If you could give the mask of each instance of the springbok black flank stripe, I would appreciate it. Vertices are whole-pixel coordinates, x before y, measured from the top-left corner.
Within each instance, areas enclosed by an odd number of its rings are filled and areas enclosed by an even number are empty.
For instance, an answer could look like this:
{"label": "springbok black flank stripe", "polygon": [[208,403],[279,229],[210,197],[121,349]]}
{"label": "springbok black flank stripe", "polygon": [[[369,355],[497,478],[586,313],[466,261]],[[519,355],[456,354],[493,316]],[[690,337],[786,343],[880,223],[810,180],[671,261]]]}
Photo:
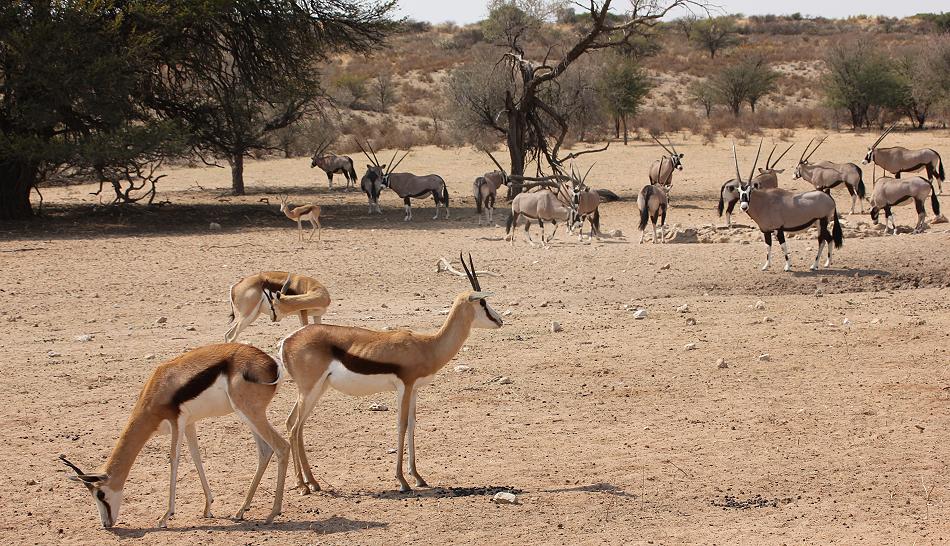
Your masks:
{"label": "springbok black flank stripe", "polygon": [[227,371],[228,365],[228,361],[222,361],[212,366],[207,368],[198,373],[182,386],[172,397],[172,401],[176,408],[182,404],[197,397],[214,383],[219,376]]}
{"label": "springbok black flank stripe", "polygon": [[339,361],[351,372],[364,375],[389,374],[398,375],[400,368],[396,365],[391,363],[379,362],[348,353],[345,349],[335,346],[331,346],[331,353],[333,358]]}

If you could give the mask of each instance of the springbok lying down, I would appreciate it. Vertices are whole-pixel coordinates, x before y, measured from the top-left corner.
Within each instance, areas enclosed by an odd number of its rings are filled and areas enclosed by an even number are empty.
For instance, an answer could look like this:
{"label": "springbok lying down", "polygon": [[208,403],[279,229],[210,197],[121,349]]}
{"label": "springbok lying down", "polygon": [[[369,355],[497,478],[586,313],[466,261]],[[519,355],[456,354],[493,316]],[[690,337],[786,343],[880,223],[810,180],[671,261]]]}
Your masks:
{"label": "springbok lying down", "polygon": [[808,150],[813,140],[807,145],[797,166],[794,175],[794,179],[802,178],[809,182],[817,189],[830,194],[830,190],[839,185],[844,183],[852,199],[850,214],[854,214],[855,204],[860,198],[861,204],[861,213],[864,214],[864,202],[866,191],[861,169],[853,163],[835,163],[827,161],[821,161],[813,164],[808,162],[811,156],[826,139],[822,139],[809,154]]}
{"label": "springbok lying down", "polygon": [[[512,201],[511,207],[512,213],[507,221],[506,230],[506,236],[514,245],[514,236],[513,229],[517,224],[519,218],[526,218],[524,232],[526,239],[532,247],[535,243],[530,235],[531,220],[537,220],[541,229],[541,243],[543,247],[547,247],[547,243],[552,240],[557,230],[557,221],[569,222],[574,216],[574,210],[571,205],[563,203],[553,191],[543,189],[539,191],[519,193]],[[555,227],[550,237],[546,239],[544,232],[544,221],[552,222]]]}
{"label": "springbok lying down", "polygon": [[878,225],[879,210],[883,209],[885,213],[885,230],[890,222],[893,229],[893,234],[897,234],[897,228],[891,208],[907,201],[913,198],[918,215],[918,221],[913,233],[918,233],[922,231],[925,223],[925,200],[930,196],[932,209],[935,216],[940,216],[940,208],[938,199],[931,182],[924,178],[918,176],[902,179],[883,177],[876,180],[873,194],[871,198],[871,208],[870,215],[873,222]]}
{"label": "springbok lying down", "polygon": [[886,130],[870,147],[862,163],[867,164],[872,163],[893,174],[898,180],[902,172],[916,172],[926,168],[927,179],[932,182],[936,178],[939,190],[942,194],[942,183],[945,179],[945,169],[940,155],[934,149],[908,149],[900,146],[885,148],[877,148],[880,143],[894,128],[896,124]]}
{"label": "springbok lying down", "polygon": [[[819,222],[819,241],[818,252],[811,269],[816,271],[824,245],[828,243],[828,257],[824,267],[830,267],[832,260],[832,243],[836,249],[843,245],[843,235],[834,200],[827,194],[817,190],[796,194],[779,188],[767,189],[756,188],[755,183],[743,181],[740,173],[734,143],[733,146],[737,178],[740,184],[738,189],[741,209],[753,219],[763,233],[765,241],[768,246],[767,260],[761,270],[767,270],[771,264],[772,232],[777,232],[777,238],[782,248],[785,260],[784,271],[791,271],[791,266],[787,245],[785,241],[785,232],[801,231],[811,226],[815,221]],[[827,230],[829,223],[833,225],[832,231]],[[751,172],[756,172],[754,163]]]}
{"label": "springbok lying down", "polygon": [[230,327],[225,335],[226,342],[233,342],[243,330],[257,318],[262,310],[267,309],[272,321],[276,322],[291,314],[297,314],[302,325],[308,324],[308,317],[313,317],[314,323],[320,323],[323,315],[331,302],[327,289],[317,280],[306,276],[280,271],[266,271],[243,278],[229,288],[229,299],[231,306]]}

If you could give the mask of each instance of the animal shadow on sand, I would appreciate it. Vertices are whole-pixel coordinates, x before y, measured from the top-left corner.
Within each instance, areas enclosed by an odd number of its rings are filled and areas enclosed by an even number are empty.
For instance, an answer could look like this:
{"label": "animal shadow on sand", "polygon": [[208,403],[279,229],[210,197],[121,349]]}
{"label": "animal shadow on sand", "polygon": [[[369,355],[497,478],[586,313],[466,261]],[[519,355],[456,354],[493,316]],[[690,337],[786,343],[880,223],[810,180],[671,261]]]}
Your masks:
{"label": "animal shadow on sand", "polygon": [[389,523],[374,521],[366,521],[336,516],[332,516],[323,520],[309,521],[276,521],[270,524],[266,524],[262,521],[249,520],[237,521],[224,518],[214,520],[221,523],[213,523],[191,526],[160,528],[156,527],[144,528],[113,528],[112,533],[121,538],[140,538],[152,533],[164,533],[204,531],[223,532],[240,532],[257,531],[280,532],[310,532],[318,534],[331,534],[387,527]]}
{"label": "animal shadow on sand", "polygon": [[511,486],[475,486],[473,487],[436,487],[415,489],[407,493],[403,493],[396,491],[381,491],[366,493],[365,494],[374,498],[381,499],[429,498],[449,498],[475,496],[492,496],[500,492],[508,492],[517,494],[522,493],[522,490]]}
{"label": "animal shadow on sand", "polygon": [[816,277],[820,276],[835,277],[857,277],[857,278],[874,276],[887,277],[892,276],[891,272],[877,269],[849,269],[820,269],[816,271],[808,270],[794,270],[790,272],[793,277]]}
{"label": "animal shadow on sand", "polygon": [[563,493],[578,492],[601,493],[606,493],[620,497],[631,498],[636,498],[636,495],[627,492],[613,484],[600,482],[592,484],[579,486],[541,490],[541,492],[550,493]]}

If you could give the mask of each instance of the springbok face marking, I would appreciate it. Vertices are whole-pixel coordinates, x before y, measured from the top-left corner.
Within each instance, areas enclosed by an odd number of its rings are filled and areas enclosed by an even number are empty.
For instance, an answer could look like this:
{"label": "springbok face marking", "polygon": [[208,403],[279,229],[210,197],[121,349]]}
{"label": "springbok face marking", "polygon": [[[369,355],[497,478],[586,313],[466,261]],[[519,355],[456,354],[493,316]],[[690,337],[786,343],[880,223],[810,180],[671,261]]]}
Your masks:
{"label": "springbok face marking", "polygon": [[474,310],[474,317],[472,327],[484,329],[497,329],[503,325],[502,317],[487,303],[486,298],[492,293],[482,291],[471,256],[469,254],[469,262],[467,265],[461,253],[460,254],[460,260],[472,287],[473,292],[469,293],[467,298],[469,305],[472,305]]}
{"label": "springbok face marking", "polygon": [[115,491],[103,483],[109,479],[108,475],[102,474],[85,474],[77,466],[60,456],[62,462],[74,470],[77,474],[69,477],[70,480],[83,484],[92,495],[98,511],[102,527],[107,528],[113,527],[118,517],[123,498],[122,490]]}

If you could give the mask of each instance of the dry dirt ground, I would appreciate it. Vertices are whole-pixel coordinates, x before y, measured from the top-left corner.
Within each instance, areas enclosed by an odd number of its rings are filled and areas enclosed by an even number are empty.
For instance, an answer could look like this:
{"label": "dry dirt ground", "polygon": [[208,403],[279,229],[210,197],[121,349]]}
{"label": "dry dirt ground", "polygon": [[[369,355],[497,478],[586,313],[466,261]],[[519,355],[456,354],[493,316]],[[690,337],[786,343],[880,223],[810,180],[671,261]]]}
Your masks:
{"label": "dry dirt ground", "polygon": [[[171,169],[160,193],[174,204],[157,209],[97,210],[81,220],[74,207],[95,202],[88,186],[46,190],[47,218],[0,232],[0,349],[3,353],[0,536],[6,544],[378,543],[942,543],[950,539],[950,302],[949,225],[939,223],[923,234],[887,236],[856,226],[868,216],[845,217],[845,245],[830,270],[806,271],[817,245],[812,237],[790,239],[795,272],[759,271],[765,252],[758,234],[747,227],[723,230],[713,243],[637,245],[635,196],[658,149],[640,142],[598,154],[591,181],[625,198],[603,206],[604,230],[622,230],[624,236],[581,244],[561,231],[549,250],[503,242],[504,227],[476,227],[470,190],[472,177],[490,167],[487,159],[470,150],[417,149],[404,163],[405,169],[443,173],[453,195],[451,220],[431,220],[431,200],[417,205],[414,222],[404,223],[398,198],[384,193],[382,216],[368,217],[362,193],[326,190],[326,180],[303,159],[252,162],[247,166],[248,197],[219,198],[229,181],[226,169]],[[327,491],[303,497],[288,489],[282,516],[270,527],[262,524],[273,498],[275,467],[271,465],[246,522],[232,521],[256,466],[250,432],[232,416],[200,423],[199,434],[219,519],[203,519],[201,489],[189,457],[183,454],[176,516],[166,531],[154,528],[167,500],[167,435],[151,440],[133,468],[117,527],[103,531],[88,492],[69,481],[59,453],[91,469],[105,461],[141,386],[157,363],[200,345],[221,341],[227,321],[226,289],[239,277],[266,269],[287,269],[315,276],[327,285],[334,302],[324,321],[347,325],[436,329],[454,295],[468,287],[464,279],[435,271],[438,258],[455,256],[471,251],[479,267],[503,274],[482,281],[506,323],[499,331],[473,331],[465,347],[419,398],[419,462],[432,488],[398,495],[393,474],[396,412],[369,412],[371,402],[393,404],[390,394],[359,399],[328,392],[307,425],[309,459]],[[686,170],[676,175],[670,222],[710,233],[719,184],[732,173],[728,139],[709,145],[679,135]],[[274,204],[277,190],[324,205],[323,243],[302,244]],[[292,318],[276,325],[261,317],[240,339],[273,352],[280,338],[298,327]],[[871,135],[833,134],[818,156],[858,161]],[[892,144],[929,145],[950,156],[950,134],[935,132],[890,137]],[[281,430],[296,390],[284,383],[269,413]],[[517,490],[521,505],[494,505],[489,499],[495,490]],[[745,169],[754,153],[753,141],[739,147]],[[912,206],[896,211],[903,226],[914,221]],[[805,189],[785,172],[781,185]],[[850,202],[841,188],[834,192],[842,209]],[[649,311],[642,321],[632,318],[637,307]]]}

